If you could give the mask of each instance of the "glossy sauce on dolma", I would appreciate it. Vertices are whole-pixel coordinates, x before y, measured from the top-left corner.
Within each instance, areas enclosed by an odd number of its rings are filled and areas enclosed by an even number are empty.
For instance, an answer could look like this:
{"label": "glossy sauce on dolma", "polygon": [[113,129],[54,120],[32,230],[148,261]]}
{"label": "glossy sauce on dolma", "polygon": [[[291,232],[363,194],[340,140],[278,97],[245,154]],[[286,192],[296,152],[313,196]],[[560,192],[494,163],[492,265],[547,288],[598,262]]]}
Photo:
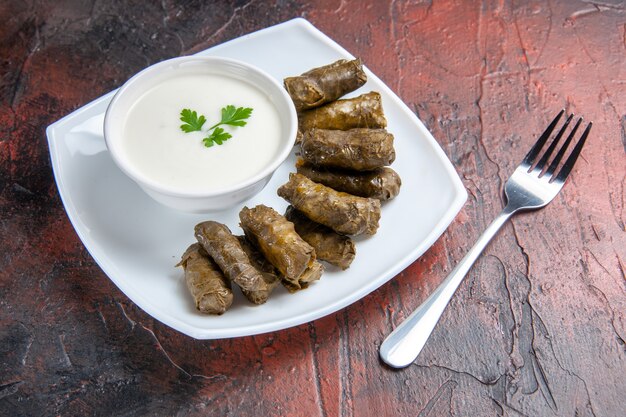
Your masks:
{"label": "glossy sauce on dolma", "polygon": [[399,175],[392,169],[388,167],[384,167],[369,171],[340,170],[336,169],[319,167],[314,166],[299,159],[296,164],[297,172],[307,177],[313,181],[322,184],[339,191],[362,197],[374,198],[384,201],[395,198],[399,193],[401,185],[401,180]]}
{"label": "glossy sauce on dolma", "polygon": [[301,155],[304,160],[318,166],[322,166],[358,170],[356,171],[370,170],[389,165],[395,160],[394,137],[384,129],[357,128],[346,130],[335,130],[314,128],[303,132],[300,144],[302,151]]}
{"label": "glossy sauce on dolma", "polygon": [[299,76],[284,78],[284,84],[285,88],[291,97],[297,111],[301,111],[310,109],[338,99],[344,95],[357,89],[367,82],[367,77],[363,70],[360,59],[355,59],[350,61],[343,59],[324,66],[312,69]]}
{"label": "glossy sauce on dolma", "polygon": [[[167,79],[146,92],[134,103],[125,121],[124,134],[124,153],[129,162],[147,178],[161,185],[175,188],[180,191],[203,192],[226,188],[242,182],[263,170],[279,151],[281,136],[280,115],[270,99],[256,87],[242,80],[213,74],[191,73]],[[180,113],[184,109],[191,109],[207,118],[203,128],[207,129],[221,119],[221,108],[231,104],[237,106],[254,108],[252,114],[244,127],[220,126],[234,137],[219,145],[206,148],[201,140],[208,135],[204,132],[185,133],[181,129]]]}
{"label": "glossy sauce on dolma", "polygon": [[270,263],[280,271],[283,279],[287,281],[293,286],[300,288],[301,282],[307,282],[307,280],[318,279],[322,271],[313,279],[311,275],[311,269],[318,270],[314,249],[295,232],[294,225],[273,209],[264,205],[259,205],[252,208],[244,207],[239,214],[241,225],[247,237],[263,254]]}
{"label": "glossy sauce on dolma", "polygon": [[336,191],[329,187],[314,182],[301,174],[291,173],[289,177],[289,181],[278,189],[278,195],[284,198],[310,219],[316,222],[327,226],[341,234],[352,235],[366,234],[371,235],[375,234],[378,228],[381,211],[381,202],[376,199],[359,197]]}
{"label": "glossy sauce on dolma", "polygon": [[212,260],[200,244],[194,243],[188,247],[177,266],[182,266],[184,270],[185,280],[188,289],[194,300],[195,306],[200,312],[210,314],[222,314],[232,305],[233,297],[230,282],[223,274],[216,263]]}
{"label": "glossy sauce on dolma", "polygon": [[293,223],[296,231],[302,238],[314,248],[318,259],[325,261],[342,269],[347,269],[350,265],[355,257],[356,251],[354,242],[348,236],[340,235],[328,227],[315,222],[311,220],[292,206],[288,206],[284,216]]}
{"label": "glossy sauce on dolma", "polygon": [[265,281],[261,272],[256,269],[243,249],[237,238],[231,232],[227,226],[218,222],[212,221],[205,221],[195,226],[195,237],[228,278],[247,291],[264,291],[268,289],[268,285]]}
{"label": "glossy sauce on dolma", "polygon": [[274,289],[280,281],[279,273],[271,263],[259,252],[257,248],[252,245],[245,236],[237,236],[242,248],[246,253],[250,261],[255,268],[260,271],[267,286],[266,290],[249,291],[242,289],[242,292],[249,301],[255,304],[261,304],[265,303]]}
{"label": "glossy sauce on dolma", "polygon": [[299,130],[304,131],[312,128],[344,130],[356,128],[385,128],[387,124],[382,105],[382,100],[381,95],[377,92],[370,92],[354,98],[344,99],[338,100],[317,108],[302,112],[298,115],[299,121]]}

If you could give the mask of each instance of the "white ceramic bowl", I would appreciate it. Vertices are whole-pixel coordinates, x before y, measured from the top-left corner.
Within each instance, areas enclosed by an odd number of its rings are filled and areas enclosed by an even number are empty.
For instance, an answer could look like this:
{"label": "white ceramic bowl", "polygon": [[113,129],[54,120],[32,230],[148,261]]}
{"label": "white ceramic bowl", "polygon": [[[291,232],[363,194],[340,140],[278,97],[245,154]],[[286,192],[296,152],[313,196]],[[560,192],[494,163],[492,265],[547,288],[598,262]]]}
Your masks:
{"label": "white ceramic bowl", "polygon": [[[240,61],[225,58],[188,56],[171,59],[150,66],[129,79],[118,91],[107,108],[104,123],[104,135],[107,147],[113,160],[120,169],[135,182],[151,197],[158,202],[169,207],[183,211],[199,213],[226,209],[236,205],[258,193],[268,182],[274,172],[289,155],[295,142],[297,127],[297,115],[292,100],[279,82],[263,71],[253,66]],[[259,172],[231,186],[204,191],[185,191],[161,184],[143,173],[128,160],[123,151],[124,127],[126,116],[133,105],[145,92],[171,77],[179,77],[189,71],[197,72],[199,68],[208,73],[240,80],[253,85],[268,97],[275,107],[279,115],[281,126],[281,135],[279,149],[271,161]]]}

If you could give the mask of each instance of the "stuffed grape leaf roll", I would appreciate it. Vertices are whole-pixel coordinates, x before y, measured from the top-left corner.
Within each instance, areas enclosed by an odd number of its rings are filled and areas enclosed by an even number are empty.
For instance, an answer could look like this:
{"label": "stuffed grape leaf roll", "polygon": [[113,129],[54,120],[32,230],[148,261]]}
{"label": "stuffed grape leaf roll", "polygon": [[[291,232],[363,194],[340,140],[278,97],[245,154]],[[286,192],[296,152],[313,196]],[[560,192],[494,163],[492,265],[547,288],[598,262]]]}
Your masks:
{"label": "stuffed grape leaf roll", "polygon": [[324,268],[322,264],[316,260],[309,266],[299,278],[297,282],[284,279],[281,282],[286,288],[289,292],[293,293],[299,290],[307,288],[311,282],[318,280],[324,272]]}
{"label": "stuffed grape leaf roll", "polygon": [[234,236],[226,225],[213,221],[205,221],[195,226],[195,236],[198,241],[217,264],[223,272],[225,276],[238,285],[242,290],[249,291],[268,291],[268,286],[260,271],[253,266],[248,256],[242,248],[237,237]]}
{"label": "stuffed grape leaf roll", "polygon": [[184,270],[185,280],[187,286],[194,300],[196,308],[202,313],[222,315],[231,305],[233,300],[233,295],[230,282],[224,275],[215,262],[211,259],[207,253],[199,243],[194,243],[187,248],[177,266],[182,266]]}
{"label": "stuffed grape leaf roll", "polygon": [[304,241],[295,231],[294,225],[273,209],[264,205],[259,205],[253,208],[244,207],[239,214],[241,226],[247,237],[261,252],[272,265],[281,273],[283,280],[287,281],[291,288],[300,289],[310,282],[320,277],[323,270],[317,261],[314,248]]}
{"label": "stuffed grape leaf roll", "polygon": [[342,96],[359,88],[367,81],[367,77],[363,70],[360,59],[350,60],[341,59],[333,63],[307,71],[299,76],[284,78],[284,86],[291,97],[298,112],[320,106],[326,103],[336,100]]}
{"label": "stuffed grape leaf roll", "polygon": [[296,232],[308,243],[314,248],[318,259],[339,267],[344,270],[349,267],[355,256],[355,246],[353,241],[348,236],[340,235],[328,227],[312,221],[293,207],[289,206],[285,213],[285,217],[294,224]]}
{"label": "stuffed grape leaf roll", "polygon": [[340,170],[328,168],[316,167],[299,159],[296,164],[297,172],[307,177],[313,181],[322,184],[339,191],[362,197],[374,198],[384,201],[392,199],[398,195],[401,187],[401,180],[399,175],[392,169],[388,167],[384,167],[369,171],[360,171]]}
{"label": "stuffed grape leaf roll", "polygon": [[299,113],[299,129],[303,132],[312,128],[346,130],[356,128],[384,128],[388,125],[384,115],[381,96],[378,92],[370,92],[354,98],[338,100],[317,108]]}
{"label": "stuffed grape leaf roll", "polygon": [[394,137],[384,129],[353,128],[348,131],[312,128],[303,132],[303,136],[300,144],[301,148],[301,157],[306,161],[318,166],[352,169],[359,171],[375,169],[390,164],[395,160]]}
{"label": "stuffed grape leaf roll", "polygon": [[352,235],[366,234],[371,235],[375,234],[378,228],[381,211],[381,204],[379,200],[370,198],[364,198],[333,190],[332,188],[314,182],[299,173],[290,173],[289,181],[278,189],[278,195],[284,198],[310,219],[316,222],[327,226],[341,234]]}
{"label": "stuffed grape leaf roll", "polygon": [[262,304],[266,302],[271,293],[280,281],[280,278],[276,269],[248,240],[245,236],[237,236],[242,248],[247,255],[250,261],[255,268],[260,271],[267,285],[267,290],[248,291],[242,289],[242,292],[248,300],[255,304]]}

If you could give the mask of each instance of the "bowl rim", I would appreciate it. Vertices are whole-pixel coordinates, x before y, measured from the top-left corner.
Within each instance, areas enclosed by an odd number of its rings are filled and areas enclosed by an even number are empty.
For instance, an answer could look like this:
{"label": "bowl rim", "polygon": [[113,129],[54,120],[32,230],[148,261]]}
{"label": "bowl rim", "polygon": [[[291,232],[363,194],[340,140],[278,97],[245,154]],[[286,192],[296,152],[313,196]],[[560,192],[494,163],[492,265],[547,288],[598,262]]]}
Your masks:
{"label": "bowl rim", "polygon": [[[290,96],[280,83],[273,77],[263,70],[246,62],[230,58],[215,56],[182,56],[169,59],[150,65],[129,78],[116,92],[106,109],[103,126],[104,139],[108,151],[114,162],[127,176],[140,185],[162,194],[174,197],[198,198],[219,197],[243,190],[253,185],[274,173],[277,168],[286,160],[295,145],[298,126],[296,109]],[[181,191],[175,187],[163,185],[138,171],[124,159],[120,157],[119,146],[111,145],[113,124],[119,122],[113,120],[112,114],[118,103],[128,90],[133,89],[139,84],[146,80],[163,73],[162,70],[175,64],[188,62],[197,62],[202,64],[223,66],[227,65],[240,67],[252,72],[261,77],[271,85],[274,93],[283,100],[288,110],[288,132],[282,132],[287,140],[270,164],[254,175],[242,181],[224,188],[216,188],[209,191],[199,190]],[[250,84],[262,91],[267,91],[267,89],[251,83]],[[176,69],[171,72],[175,73]]]}

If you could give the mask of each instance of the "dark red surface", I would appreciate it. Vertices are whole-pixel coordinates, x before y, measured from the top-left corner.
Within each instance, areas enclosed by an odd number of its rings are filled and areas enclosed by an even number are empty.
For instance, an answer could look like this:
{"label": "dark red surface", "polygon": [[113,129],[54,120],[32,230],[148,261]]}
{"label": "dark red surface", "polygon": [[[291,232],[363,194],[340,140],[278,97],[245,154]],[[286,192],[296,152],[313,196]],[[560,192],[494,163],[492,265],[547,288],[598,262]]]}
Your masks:
{"label": "dark red surface", "polygon": [[[614,0],[590,1],[309,1],[304,6],[292,1],[184,2],[25,2],[8,0],[0,5],[0,415],[71,415],[438,416],[449,415],[494,416],[624,416],[626,387],[626,236],[625,230],[626,114],[626,4]],[[445,234],[424,256],[372,295],[329,317],[281,332],[229,340],[195,341],[155,321],[126,298],[100,270],[81,243],[64,213],[51,170],[44,127],[120,84],[139,69],[165,58],[187,54],[297,16],[303,16],[362,60],[407,102],[432,132],[457,169],[469,193],[469,201]],[[563,192],[544,210],[517,217],[503,228],[465,280],[416,363],[405,371],[390,370],[378,360],[378,347],[383,338],[430,293],[460,259],[501,207],[501,186],[544,125],[562,107],[595,122],[590,140]]]}

